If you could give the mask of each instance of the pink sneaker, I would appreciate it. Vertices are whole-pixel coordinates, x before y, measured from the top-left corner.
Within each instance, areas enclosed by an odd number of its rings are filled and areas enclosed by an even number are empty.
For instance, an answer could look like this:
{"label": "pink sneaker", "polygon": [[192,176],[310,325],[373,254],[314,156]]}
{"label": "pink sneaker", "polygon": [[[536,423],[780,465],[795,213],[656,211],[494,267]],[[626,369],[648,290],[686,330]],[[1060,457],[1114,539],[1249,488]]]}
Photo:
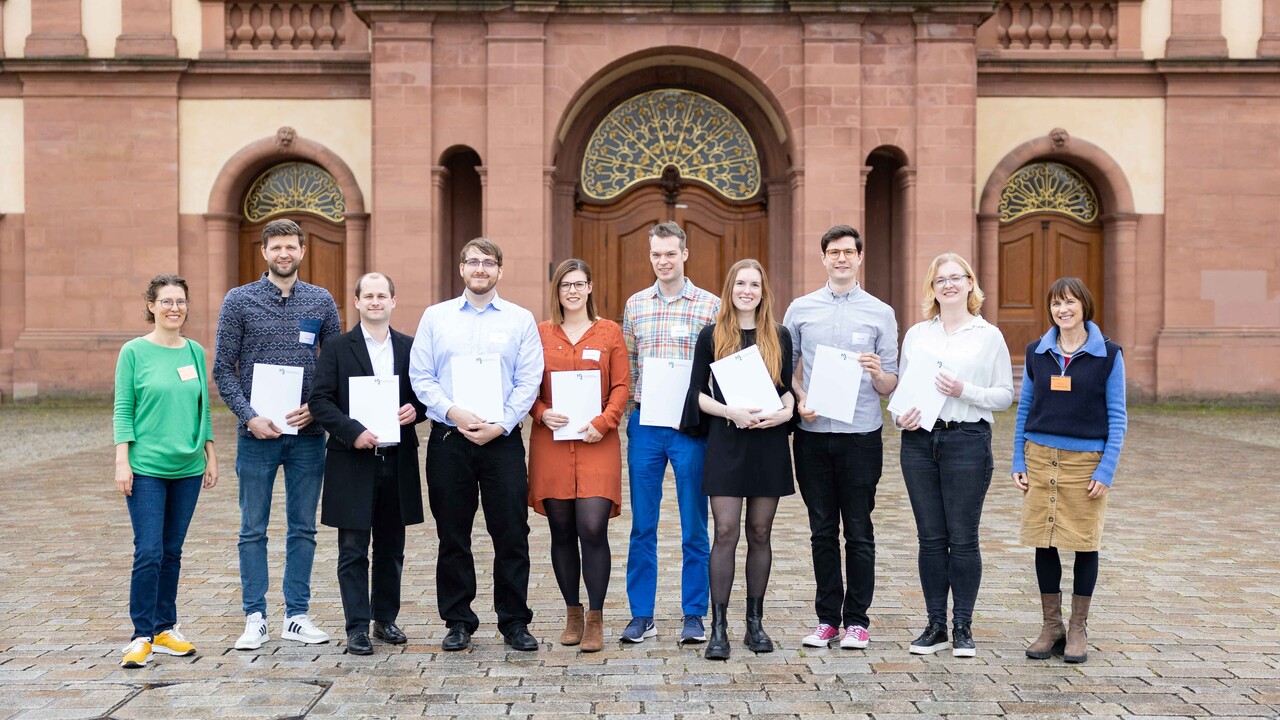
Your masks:
{"label": "pink sneaker", "polygon": [[840,636],[840,632],[838,628],[824,623],[818,625],[814,631],[802,640],[803,645],[809,647],[829,647],[829,644]]}
{"label": "pink sneaker", "polygon": [[851,625],[846,628],[844,635],[840,642],[840,647],[846,649],[863,649],[869,646],[869,633],[867,629],[859,625]]}

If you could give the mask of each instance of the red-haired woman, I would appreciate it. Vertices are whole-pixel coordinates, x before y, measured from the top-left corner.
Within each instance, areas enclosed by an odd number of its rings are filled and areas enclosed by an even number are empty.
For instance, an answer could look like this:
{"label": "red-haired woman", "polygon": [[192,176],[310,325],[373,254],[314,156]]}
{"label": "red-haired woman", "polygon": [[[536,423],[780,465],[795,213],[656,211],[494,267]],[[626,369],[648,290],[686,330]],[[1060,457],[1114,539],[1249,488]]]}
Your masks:
{"label": "red-haired woman", "polygon": [[[710,557],[710,585],[712,605],[712,632],[704,656],[709,659],[729,659],[726,612],[733,581],[736,547],[741,530],[744,499],[746,506],[747,553],[746,562],[747,602],[745,645],[754,652],[771,652],[774,644],[762,628],[763,600],[771,568],[770,534],[779,498],[795,493],[787,435],[794,404],[791,386],[793,371],[791,338],[786,328],[773,320],[771,293],[764,268],[754,259],[738,261],[727,274],[716,322],[703,328],[696,343],[688,398],[681,428],[689,433],[707,427],[708,440],[702,492],[709,497],[714,521],[714,539]],[[725,405],[725,398],[711,376],[711,363],[753,345],[758,348],[783,406],[775,411]]]}

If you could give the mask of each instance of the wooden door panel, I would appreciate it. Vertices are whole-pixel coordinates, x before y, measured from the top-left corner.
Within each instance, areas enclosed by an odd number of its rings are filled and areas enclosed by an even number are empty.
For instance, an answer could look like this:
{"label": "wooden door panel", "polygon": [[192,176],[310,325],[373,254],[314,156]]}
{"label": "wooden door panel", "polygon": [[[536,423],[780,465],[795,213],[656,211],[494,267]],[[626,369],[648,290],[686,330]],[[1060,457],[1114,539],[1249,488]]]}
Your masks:
{"label": "wooden door panel", "polygon": [[1101,228],[1095,225],[1084,225],[1058,215],[1034,215],[1001,227],[999,239],[999,324],[1015,362],[1022,362],[1025,347],[1043,334],[1049,325],[1045,296],[1052,283],[1060,277],[1079,276],[1093,293],[1095,300],[1095,322],[1102,326],[1103,270],[1103,238]]}

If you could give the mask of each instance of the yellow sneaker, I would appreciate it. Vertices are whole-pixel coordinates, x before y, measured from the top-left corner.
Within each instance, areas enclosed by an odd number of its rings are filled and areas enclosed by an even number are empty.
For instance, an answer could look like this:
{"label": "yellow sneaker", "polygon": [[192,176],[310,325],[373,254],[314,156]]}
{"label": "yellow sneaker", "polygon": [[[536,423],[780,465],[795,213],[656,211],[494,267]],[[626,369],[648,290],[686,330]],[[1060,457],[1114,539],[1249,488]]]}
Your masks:
{"label": "yellow sneaker", "polygon": [[124,656],[121,662],[121,667],[127,669],[144,667],[152,660],[152,646],[151,639],[146,637],[140,637],[134,639],[124,650]]}
{"label": "yellow sneaker", "polygon": [[175,625],[174,627],[158,634],[152,642],[152,649],[156,652],[177,656],[188,656],[196,653],[196,648],[179,631],[179,626]]}

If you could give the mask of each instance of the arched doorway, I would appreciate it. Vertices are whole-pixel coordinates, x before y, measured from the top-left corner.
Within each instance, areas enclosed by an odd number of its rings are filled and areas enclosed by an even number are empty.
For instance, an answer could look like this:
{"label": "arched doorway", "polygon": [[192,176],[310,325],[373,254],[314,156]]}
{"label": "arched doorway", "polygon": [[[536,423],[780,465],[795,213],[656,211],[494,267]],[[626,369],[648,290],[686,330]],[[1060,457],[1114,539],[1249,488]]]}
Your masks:
{"label": "arched doorway", "polygon": [[648,258],[647,230],[654,224],[672,219],[687,231],[690,256],[685,272],[697,286],[718,294],[725,270],[739,259],[753,256],[769,267],[768,221],[760,161],[754,140],[740,119],[728,108],[705,95],[678,87],[640,92],[617,105],[595,126],[583,154],[573,222],[573,253],[595,268],[595,291],[600,312],[606,317],[620,318],[626,297],[654,281]]}
{"label": "arched doorway", "polygon": [[345,224],[346,205],[342,192],[334,178],[322,168],[306,162],[288,162],[275,165],[262,172],[249,187],[244,199],[238,246],[238,275],[240,284],[251,282],[267,270],[261,251],[261,229],[270,221],[283,218],[292,219],[302,228],[307,249],[298,272],[300,280],[326,288],[337,302],[340,317],[345,323],[349,292],[346,279]]}
{"label": "arched doorway", "polygon": [[1104,244],[1099,203],[1093,187],[1084,176],[1069,166],[1054,162],[1036,162],[1024,166],[1010,176],[1000,193],[998,250],[999,275],[998,322],[1014,359],[1021,361],[1024,347],[1043,334],[1048,325],[1045,295],[1050,285],[1060,277],[1073,276],[1081,278],[1092,291],[1095,301],[1095,322],[1105,329]]}

